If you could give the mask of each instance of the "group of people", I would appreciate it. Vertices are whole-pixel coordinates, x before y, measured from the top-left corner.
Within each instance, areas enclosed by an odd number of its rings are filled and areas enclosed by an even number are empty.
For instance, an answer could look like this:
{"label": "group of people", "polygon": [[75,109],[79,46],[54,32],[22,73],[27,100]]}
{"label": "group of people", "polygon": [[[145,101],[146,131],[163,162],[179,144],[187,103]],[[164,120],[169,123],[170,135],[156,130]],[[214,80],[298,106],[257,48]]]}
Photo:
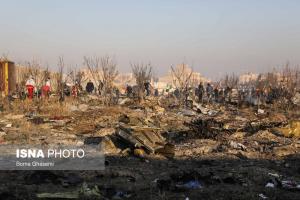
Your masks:
{"label": "group of people", "polygon": [[[51,81],[50,77],[46,78],[43,82],[42,86],[36,84],[36,82],[33,76],[29,76],[25,83],[25,90],[23,89],[24,87],[20,87],[20,85],[17,85],[17,93],[20,98],[25,99],[25,98],[32,99],[35,97],[48,99],[49,98],[52,91],[51,82]],[[78,96],[79,92],[81,89],[80,83],[79,85],[77,81],[76,82],[73,86],[65,82],[61,83],[61,91],[58,91],[61,97],[60,99],[62,99],[65,95],[69,96],[71,95],[75,97]]]}
{"label": "group of people", "polygon": [[237,85],[234,87],[226,86],[221,86],[218,84],[207,83],[205,84],[201,83],[196,87],[186,87],[181,90],[177,88],[172,90],[168,85],[164,91],[169,95],[173,96],[179,99],[184,99],[188,102],[190,100],[196,101],[199,103],[221,103],[244,104],[258,105],[272,103],[280,99],[291,99],[292,95],[292,91],[286,87],[282,85],[278,85],[276,86],[272,85],[261,87],[253,85]]}
{"label": "group of people", "polygon": [[29,99],[33,99],[35,95],[36,96],[44,98],[48,98],[50,96],[51,88],[51,84],[49,76],[46,80],[45,80],[43,85],[39,88],[36,84],[36,82],[33,76],[28,76],[30,77],[26,80],[25,85],[26,90],[25,92],[20,89],[18,85],[17,88],[20,97],[26,95]]}
{"label": "group of people", "polygon": [[156,96],[158,96],[158,91],[157,89],[153,89],[153,88],[150,82],[146,81],[140,89],[139,86],[135,85],[136,86],[132,86],[128,84],[126,84],[125,92],[127,96],[128,97],[130,98],[136,96],[141,95],[137,93],[143,93],[143,95],[147,96],[151,96],[149,95],[154,94]]}
{"label": "group of people", "polygon": [[270,103],[274,103],[273,102],[283,97],[287,98],[292,96],[291,92],[286,87],[282,86],[269,86],[261,88],[259,87],[248,85],[240,85],[235,88],[229,87],[230,86],[220,87],[217,84],[214,88],[213,85],[209,83],[206,84],[206,87],[204,87],[203,83],[200,83],[196,89],[195,87],[195,96],[197,96],[200,103],[203,103],[205,99],[209,103],[215,102],[220,103],[228,102],[232,104],[233,100],[237,103],[246,103],[254,105]]}
{"label": "group of people", "polygon": [[275,86],[269,85],[271,86],[261,88],[252,86],[253,87],[242,86],[238,88],[239,100],[243,102],[247,102],[251,104],[255,104],[255,105],[259,104],[274,103],[276,100],[285,98],[287,99],[291,99],[293,95],[291,90],[286,87],[282,85]]}
{"label": "group of people", "polygon": [[[200,103],[223,103],[227,102],[232,103],[233,100],[239,103],[245,102],[256,105],[258,104],[271,103],[275,100],[281,97],[287,97],[291,95],[288,89],[282,86],[272,86],[261,88],[263,89],[254,86],[246,85],[240,85],[235,88],[229,87],[230,86],[220,87],[218,84],[214,85],[207,82],[205,86],[202,82],[195,88],[190,87],[183,91],[179,91],[179,89],[172,90],[169,88],[166,89],[169,95],[171,90],[171,94],[178,98],[182,97],[183,94],[186,99],[190,99],[192,98]],[[46,78],[43,85],[40,87],[37,86],[33,76],[30,76],[25,83],[26,90],[25,94],[29,99],[33,99],[35,96],[44,98],[48,98],[52,90],[50,78]],[[127,84],[125,87],[125,95],[130,98],[137,96],[142,92],[144,96],[151,96],[149,95],[159,96],[158,88],[153,88],[150,82],[145,82],[143,86],[143,92],[137,85],[133,86]],[[77,97],[79,93],[83,91],[82,87],[77,81],[72,85],[66,83],[62,83],[62,87],[61,96],[70,96]],[[103,84],[101,81],[97,88],[91,80],[89,80],[86,85],[85,90],[87,94],[97,94],[101,95],[103,92]],[[119,97],[120,93],[119,89],[115,87],[108,91]]]}
{"label": "group of people", "polygon": [[203,84],[203,83],[200,83],[196,89],[195,87],[195,96],[199,97],[198,98],[198,102],[200,103],[204,103],[205,98],[208,103],[215,102],[223,102],[228,101],[230,102],[232,98],[232,88],[228,86],[226,87],[221,87],[217,86],[213,87],[214,86],[210,83],[207,83],[205,88]]}
{"label": "group of people", "polygon": [[[50,94],[52,91],[50,78],[47,78],[44,82],[42,86],[38,86],[33,76],[29,76],[25,83],[25,92],[18,84],[17,87],[17,92],[20,98],[22,97],[24,98],[33,99],[34,97],[43,98],[49,98]],[[61,96],[70,96],[77,97],[82,90],[83,92],[83,90],[82,86],[77,82],[79,81],[75,81],[75,84],[69,84],[66,82],[61,83],[61,89],[62,90],[58,91],[61,97],[62,100],[64,98]],[[93,82],[89,81],[86,86],[86,92],[89,93],[93,93],[95,88]],[[99,87],[99,91],[102,88],[100,83]]]}

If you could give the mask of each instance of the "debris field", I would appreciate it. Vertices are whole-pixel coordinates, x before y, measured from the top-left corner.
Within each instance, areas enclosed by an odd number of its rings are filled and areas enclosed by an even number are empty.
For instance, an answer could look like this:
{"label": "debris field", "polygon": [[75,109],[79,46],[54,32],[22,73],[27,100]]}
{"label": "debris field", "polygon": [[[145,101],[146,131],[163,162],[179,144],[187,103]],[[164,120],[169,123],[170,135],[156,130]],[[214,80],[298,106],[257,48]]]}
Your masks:
{"label": "debris field", "polygon": [[76,146],[101,144],[105,155],[105,170],[93,171],[0,171],[0,199],[177,199],[296,199],[300,199],[300,112],[297,106],[287,111],[275,105],[265,105],[260,107],[229,104],[200,104],[193,102],[191,107],[182,107],[163,97],[146,97],[142,103],[136,103],[134,99],[122,98],[117,105],[105,106],[97,103],[97,99],[91,95],[77,100],[68,100],[62,103],[56,102],[48,102],[42,106],[33,101],[22,103],[14,101],[11,108],[0,113],[0,144],[21,144],[44,145],[59,144]]}

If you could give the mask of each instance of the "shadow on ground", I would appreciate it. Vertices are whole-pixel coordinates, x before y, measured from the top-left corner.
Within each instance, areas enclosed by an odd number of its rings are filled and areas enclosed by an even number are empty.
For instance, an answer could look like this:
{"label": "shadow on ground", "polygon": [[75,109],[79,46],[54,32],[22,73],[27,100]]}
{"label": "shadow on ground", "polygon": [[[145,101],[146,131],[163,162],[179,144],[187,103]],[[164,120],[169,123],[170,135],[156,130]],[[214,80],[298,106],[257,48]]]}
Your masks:
{"label": "shadow on ground", "polygon": [[[164,199],[184,200],[188,197],[190,200],[197,199],[230,199],[234,200],[249,199],[264,199],[266,196],[268,199],[285,200],[290,199],[298,200],[300,196],[300,190],[286,188],[281,185],[279,180],[283,180],[300,181],[300,155],[294,155],[281,160],[277,160],[221,159],[216,160],[188,159],[183,160],[151,159],[143,159],[132,157],[106,157],[106,169],[103,171],[0,171],[0,199],[12,200],[13,199],[38,199],[37,194],[49,193],[53,194],[58,193],[66,193],[75,194],[79,192],[85,184],[92,190],[97,186],[97,196],[89,199]],[[275,181],[278,180],[278,185],[275,184],[275,188],[269,188],[265,187],[268,182]],[[90,198],[80,196],[79,199],[88,199]],[[274,173],[280,175],[278,178],[274,177]],[[51,199],[62,199],[57,197]]]}

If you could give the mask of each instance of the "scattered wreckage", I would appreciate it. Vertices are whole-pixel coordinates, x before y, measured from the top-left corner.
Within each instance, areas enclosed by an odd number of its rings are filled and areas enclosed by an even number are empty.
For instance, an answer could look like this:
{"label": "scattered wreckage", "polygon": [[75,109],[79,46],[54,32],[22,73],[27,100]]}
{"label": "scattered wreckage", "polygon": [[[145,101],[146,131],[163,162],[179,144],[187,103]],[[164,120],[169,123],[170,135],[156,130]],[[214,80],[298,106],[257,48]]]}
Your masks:
{"label": "scattered wreckage", "polygon": [[[153,195],[153,199],[157,199],[164,195],[176,199],[194,199],[199,194],[211,194],[220,189],[226,191],[230,186],[236,192],[248,187],[255,187],[255,198],[271,198],[270,189],[286,192],[298,192],[300,177],[296,174],[297,168],[287,157],[292,157],[298,154],[300,149],[299,134],[300,123],[298,118],[283,111],[267,107],[240,107],[236,105],[204,104],[193,103],[191,107],[183,107],[175,101],[158,97],[150,97],[140,104],[134,104],[132,99],[126,98],[120,100],[121,104],[110,107],[99,105],[95,99],[86,98],[76,103],[65,103],[66,112],[61,110],[59,105],[50,113],[35,109],[20,113],[5,113],[0,121],[0,144],[15,144],[19,143],[34,144],[50,144],[55,143],[79,146],[84,145],[101,145],[106,156],[106,169],[102,172],[95,172],[83,173],[81,179],[75,184],[67,183],[63,178],[59,177],[47,184],[58,184],[61,189],[57,192],[52,192],[51,188],[38,191],[32,191],[37,199],[78,199],[82,198],[115,199],[138,199],[149,192]],[[275,166],[292,171],[275,181],[268,174]],[[95,177],[95,182],[90,182],[89,176]],[[58,175],[54,173],[47,178]],[[257,180],[260,173],[264,175]],[[121,187],[121,183],[129,186]],[[47,110],[53,105],[49,104]],[[109,179],[111,184],[106,184]],[[279,173],[278,169],[273,173]]]}

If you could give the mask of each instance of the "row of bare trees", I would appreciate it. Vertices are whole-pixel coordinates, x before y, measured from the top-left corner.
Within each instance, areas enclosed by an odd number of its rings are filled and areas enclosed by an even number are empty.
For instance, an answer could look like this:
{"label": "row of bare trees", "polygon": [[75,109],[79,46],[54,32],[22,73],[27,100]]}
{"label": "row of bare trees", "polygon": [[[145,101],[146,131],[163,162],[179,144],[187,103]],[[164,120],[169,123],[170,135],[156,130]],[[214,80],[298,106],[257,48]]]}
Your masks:
{"label": "row of bare trees", "polygon": [[[97,83],[99,88],[101,88],[105,98],[105,102],[108,103],[112,101],[113,95],[113,84],[116,78],[119,74],[117,69],[117,65],[115,59],[111,58],[112,57],[106,56],[101,58],[93,56],[95,57],[84,57],[84,63],[87,67],[95,83]],[[137,89],[137,94],[140,101],[144,99],[145,84],[151,81],[153,74],[153,69],[150,63],[146,64],[142,63],[131,63],[132,73],[136,83]]]}
{"label": "row of bare trees", "polygon": [[23,90],[25,86],[26,81],[31,77],[35,80],[37,86],[40,87],[44,84],[47,79],[51,76],[51,74],[48,68],[49,67],[43,67],[40,63],[40,62],[34,59],[31,61],[27,61],[19,67],[17,69],[17,81],[19,88]]}
{"label": "row of bare trees", "polygon": [[[70,67],[66,71],[66,66],[63,55],[58,58],[58,71],[50,73],[48,67],[44,67],[36,60],[28,61],[20,65],[17,69],[17,81],[20,86],[24,87],[27,80],[31,77],[35,80],[37,87],[41,87],[49,77],[50,78],[53,89],[59,93],[63,92],[64,83],[68,81],[69,82],[80,85],[87,80],[87,75],[84,71],[80,70],[76,67]],[[116,60],[108,56],[101,57],[90,57],[84,56],[84,65],[88,68],[89,76],[92,77],[94,83],[96,83],[98,88],[105,99],[105,103],[110,104],[113,94],[114,86],[114,82],[119,73],[117,69],[117,65]],[[141,93],[145,90],[145,83],[151,80],[152,74],[152,68],[150,64],[136,63],[131,65],[133,74],[139,91],[140,97],[142,97]]]}
{"label": "row of bare trees", "polygon": [[[35,79],[37,86],[41,86],[49,76],[51,79],[52,87],[61,93],[63,90],[63,83],[70,80],[72,83],[81,85],[88,77],[92,78],[94,83],[96,83],[98,88],[105,98],[104,102],[108,105],[113,97],[115,79],[118,77],[119,73],[117,69],[117,64],[115,59],[109,56],[100,57],[94,56],[86,56],[83,58],[85,67],[87,67],[89,75],[76,67],[70,67],[65,74],[66,67],[64,59],[61,55],[58,60],[58,71],[50,74],[48,67],[43,67],[38,61],[34,60],[27,62],[23,65],[24,67],[18,69],[18,83],[23,86],[30,75]],[[291,68],[288,62],[281,71],[274,71],[258,75],[256,79],[249,82],[248,84],[261,90],[270,87],[282,86],[294,94],[300,86],[300,71],[298,66]],[[199,81],[195,75],[193,69],[189,68],[187,64],[184,63],[175,67],[171,66],[171,72],[173,80],[173,84],[182,95],[184,97],[186,97],[190,87],[194,87],[198,85]],[[138,97],[141,101],[144,96],[145,88],[145,84],[153,79],[153,69],[150,63],[135,63],[131,65],[132,73],[136,83]],[[233,74],[223,76],[225,77],[218,81],[213,85],[222,87],[237,88],[239,84],[239,76],[233,73]]]}
{"label": "row of bare trees", "polygon": [[46,81],[49,77],[50,78],[52,87],[55,91],[62,91],[63,83],[68,81],[75,85],[76,81],[80,84],[84,79],[85,76],[83,71],[79,70],[78,69],[70,66],[66,74],[65,73],[65,63],[64,58],[65,57],[61,56],[58,59],[58,70],[56,71],[50,72],[49,68],[47,65],[46,67],[42,65],[39,61],[34,59],[31,61],[27,61],[23,63],[19,64],[19,66],[17,69],[17,82],[20,87],[24,87],[27,80],[31,77],[35,80],[36,86],[39,88],[44,85]]}
{"label": "row of bare trees", "polygon": [[[288,62],[281,70],[275,70],[274,68],[272,72],[263,73],[259,74],[256,78],[248,82],[248,84],[254,87],[262,90],[268,87],[283,87],[292,92],[295,92],[300,89],[300,70],[299,66],[291,67]],[[193,70],[189,68],[186,64],[182,63],[184,64],[178,65],[175,69],[171,65],[171,70],[173,79],[173,83],[177,89],[183,92],[185,88],[195,86],[195,82],[199,84],[199,80],[193,80]],[[218,81],[215,81],[215,86],[227,87],[232,88],[237,88],[240,84],[238,75],[234,73],[230,74],[227,74],[222,78]]]}
{"label": "row of bare trees", "polygon": [[268,72],[264,74],[263,73],[259,74],[256,78],[249,82],[248,84],[262,91],[267,90],[271,88],[282,88],[289,92],[289,93],[292,97],[300,88],[300,70],[299,66],[297,66],[291,67],[289,63],[285,64],[280,70],[274,69],[270,72]]}

